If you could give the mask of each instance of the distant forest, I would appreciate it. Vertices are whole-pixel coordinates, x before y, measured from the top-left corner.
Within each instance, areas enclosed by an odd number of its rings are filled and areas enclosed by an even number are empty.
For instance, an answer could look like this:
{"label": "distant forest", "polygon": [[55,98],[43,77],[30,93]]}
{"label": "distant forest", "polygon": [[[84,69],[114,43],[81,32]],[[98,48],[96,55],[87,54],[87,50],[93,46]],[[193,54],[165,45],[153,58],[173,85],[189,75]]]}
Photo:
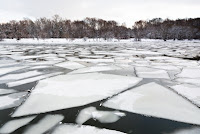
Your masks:
{"label": "distant forest", "polygon": [[161,39],[165,40],[172,39],[176,40],[191,39],[200,39],[200,18],[190,19],[179,19],[175,20],[156,18],[146,21],[141,20],[134,23],[132,28],[127,28],[125,24],[120,25],[115,21],[107,21],[102,19],[92,18],[87,18],[83,20],[79,21],[75,21],[67,20],[63,19],[56,14],[52,19],[42,18],[38,19],[34,21],[26,19],[19,21],[11,21],[8,23],[4,23],[0,24],[0,40],[7,38],[11,39],[16,38],[18,41],[22,38],[43,38],[41,39],[48,38],[67,38],[71,39],[78,38],[99,38],[110,39],[114,38],[119,39],[124,39],[135,38],[135,40],[139,41],[143,38],[154,39]]}

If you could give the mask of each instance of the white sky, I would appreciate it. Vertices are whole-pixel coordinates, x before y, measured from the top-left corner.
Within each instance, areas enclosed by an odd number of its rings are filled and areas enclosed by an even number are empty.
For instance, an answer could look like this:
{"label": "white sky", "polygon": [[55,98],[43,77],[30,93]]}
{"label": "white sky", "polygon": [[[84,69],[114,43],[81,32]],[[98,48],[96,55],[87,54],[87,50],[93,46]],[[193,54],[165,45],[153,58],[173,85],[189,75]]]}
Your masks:
{"label": "white sky", "polygon": [[181,18],[191,18],[200,17],[200,0],[0,0],[0,22],[6,22],[12,20],[19,20],[24,18],[37,19],[35,18],[45,17],[49,18],[56,14],[57,14],[64,18],[73,20],[82,19],[86,17],[93,17],[100,18],[108,20],[115,20],[120,23],[125,22],[130,28],[134,23],[134,22],[141,19],[145,20],[150,19],[157,17],[174,19]]}

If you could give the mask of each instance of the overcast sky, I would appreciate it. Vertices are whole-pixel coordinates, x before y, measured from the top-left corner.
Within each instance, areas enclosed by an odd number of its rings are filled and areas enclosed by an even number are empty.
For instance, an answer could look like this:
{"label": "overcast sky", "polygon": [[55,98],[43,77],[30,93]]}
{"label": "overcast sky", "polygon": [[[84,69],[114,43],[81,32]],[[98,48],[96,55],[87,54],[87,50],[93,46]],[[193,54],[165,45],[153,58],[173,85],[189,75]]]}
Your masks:
{"label": "overcast sky", "polygon": [[93,17],[100,18],[108,20],[115,20],[120,23],[125,22],[129,27],[133,25],[135,21],[142,19],[144,20],[151,19],[157,17],[174,19],[181,18],[191,18],[200,17],[200,0],[0,0],[0,22],[6,22],[12,20],[17,20],[25,18],[36,19],[40,17],[45,17],[49,18],[56,14],[57,14],[64,18],[69,19],[75,20],[79,19],[83,19],[86,17]]}

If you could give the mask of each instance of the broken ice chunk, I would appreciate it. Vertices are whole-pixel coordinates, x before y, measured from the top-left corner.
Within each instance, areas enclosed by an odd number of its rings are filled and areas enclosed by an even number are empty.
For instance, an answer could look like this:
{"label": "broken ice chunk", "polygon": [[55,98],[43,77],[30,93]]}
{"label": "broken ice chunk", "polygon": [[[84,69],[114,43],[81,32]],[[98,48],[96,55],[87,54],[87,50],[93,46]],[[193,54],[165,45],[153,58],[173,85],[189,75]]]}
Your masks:
{"label": "broken ice chunk", "polygon": [[6,133],[11,133],[18,129],[19,128],[27,124],[33,120],[36,116],[30,116],[32,117],[28,117],[19,119],[15,119],[10,121],[3,125],[4,126],[0,129],[0,133],[4,134],[4,133],[8,134]]}
{"label": "broken ice chunk", "polygon": [[175,93],[169,89],[166,88],[155,83],[149,83],[125,92],[114,97],[110,99],[103,104],[103,106],[115,109],[123,110],[135,113],[162,118],[178,121],[188,123],[200,125],[200,109],[185,99]]}
{"label": "broken ice chunk", "polygon": [[20,93],[16,93],[8,95],[2,96],[0,96],[0,110],[8,108],[10,108],[18,106],[22,103],[23,99],[27,94],[27,92],[22,92]]}
{"label": "broken ice chunk", "polygon": [[100,111],[95,109],[97,108],[93,107],[89,107],[87,108],[86,108],[82,110],[81,111],[78,116],[76,120],[76,124],[77,123],[81,125],[88,120],[92,118],[97,120],[102,123],[112,123],[117,121],[121,118],[119,117],[125,116],[125,114],[121,112],[117,111]]}
{"label": "broken ice chunk", "polygon": [[0,77],[0,81],[9,80],[14,81],[12,80],[17,80],[26,78],[36,76],[42,74],[41,72],[35,71],[30,71],[28,72],[16,74],[9,74],[2,77]]}
{"label": "broken ice chunk", "polygon": [[24,133],[25,134],[42,134],[58,124],[58,123],[64,119],[64,116],[62,115],[46,115],[45,117],[41,119],[38,123],[33,125],[29,127],[28,128]]}
{"label": "broken ice chunk", "polygon": [[198,86],[200,86],[200,78],[196,79],[198,78],[192,79],[194,78],[178,78],[174,80],[181,83],[182,83],[186,84],[184,83],[192,84]]}
{"label": "broken ice chunk", "polygon": [[90,67],[82,68],[71,72],[68,74],[74,74],[83,73],[96,72],[103,71],[114,70],[118,70],[122,69],[122,68],[115,66],[92,66]]}
{"label": "broken ice chunk", "polygon": [[27,68],[24,66],[20,66],[22,67],[14,67],[4,68],[0,68],[0,75],[4,75],[4,74],[8,73],[22,69]]}
{"label": "broken ice chunk", "polygon": [[180,85],[172,86],[171,88],[175,90],[177,92],[183,96],[184,96],[190,100],[195,104],[199,106],[200,108],[200,87],[199,87],[192,85],[186,84],[182,84]]}
{"label": "broken ice chunk", "polygon": [[158,69],[151,68],[145,67],[135,67],[136,73],[139,77],[144,78],[157,78],[170,79],[169,75],[168,75],[167,71]]}
{"label": "broken ice chunk", "polygon": [[80,112],[77,117],[76,122],[77,124],[81,125],[87,121],[92,118],[92,112],[95,112],[96,110],[96,108],[94,107],[89,107],[87,108],[86,108],[80,111]]}
{"label": "broken ice chunk", "polygon": [[112,112],[114,111],[95,111],[97,112],[93,112],[92,115],[93,118],[98,120],[99,122],[104,123],[112,123],[117,121],[121,118],[119,117],[125,116],[125,114],[121,112],[117,111]]}
{"label": "broken ice chunk", "polygon": [[184,68],[181,73],[177,75],[177,77],[181,77],[190,78],[200,78],[200,68]]}
{"label": "broken ice chunk", "polygon": [[85,66],[79,63],[75,62],[67,61],[69,62],[65,62],[54,65],[60,67],[61,67],[73,70],[85,67]]}
{"label": "broken ice chunk", "polygon": [[[142,80],[141,78],[122,76],[97,73],[87,73],[89,74],[62,75],[43,80],[40,81],[24,104],[19,107],[13,115],[13,117],[33,114],[42,113],[53,111],[61,109],[70,108],[84,105],[101,100],[107,98],[136,85]],[[34,107],[34,109],[31,108]]]}
{"label": "broken ice chunk", "polygon": [[72,57],[71,59],[71,57],[67,57],[68,60],[71,61],[77,61],[75,62],[80,61],[86,62],[97,63],[113,63],[114,61],[114,59],[85,59],[87,58],[83,59],[80,59]]}
{"label": "broken ice chunk", "polygon": [[21,85],[28,83],[29,83],[43,79],[58,75],[62,74],[64,72],[55,72],[57,73],[52,73],[39,76],[35,77],[22,80],[11,82],[9,82],[7,83],[8,87],[13,87]]}

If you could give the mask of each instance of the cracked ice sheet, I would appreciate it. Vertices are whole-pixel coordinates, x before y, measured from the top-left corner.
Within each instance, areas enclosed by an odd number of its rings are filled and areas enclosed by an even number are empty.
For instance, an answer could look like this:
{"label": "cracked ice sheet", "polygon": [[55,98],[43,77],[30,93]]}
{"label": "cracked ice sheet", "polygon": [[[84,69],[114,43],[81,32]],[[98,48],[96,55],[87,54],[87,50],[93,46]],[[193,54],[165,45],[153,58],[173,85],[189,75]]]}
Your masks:
{"label": "cracked ice sheet", "polygon": [[125,92],[119,95],[112,98],[104,103],[103,106],[115,109],[122,110],[139,114],[150,116],[178,121],[188,123],[200,125],[200,109],[182,97],[178,95],[172,91],[155,83],[149,83]]}
{"label": "cracked ice sheet", "polygon": [[197,104],[200,108],[200,87],[199,87],[192,85],[186,84],[182,84],[180,85],[172,86],[171,88],[175,90],[177,92],[183,96],[184,96],[190,100],[195,104]]}
{"label": "cracked ice sheet", "polygon": [[20,67],[14,67],[4,68],[0,68],[0,75],[4,75],[4,74],[8,73],[22,69],[26,68],[26,66],[22,66]]}
{"label": "cracked ice sheet", "polygon": [[69,62],[65,62],[54,65],[60,67],[61,67],[73,70],[85,67],[85,66],[76,62],[75,62],[67,61]]}
{"label": "cracked ice sheet", "polygon": [[65,124],[58,126],[53,132],[52,134],[126,134],[118,131],[105,129],[100,129],[95,127],[83,125],[80,126],[76,125],[68,124]]}
{"label": "cracked ice sheet", "polygon": [[32,117],[27,117],[25,118],[12,120],[3,125],[4,126],[0,129],[0,133],[7,133],[5,134],[10,133],[11,133],[23,126],[27,124],[33,120],[36,116],[30,116]]}
{"label": "cracked ice sheet", "polygon": [[[142,79],[141,78],[122,76],[116,75],[112,75],[97,73],[90,73],[86,74],[66,75],[62,75],[43,80],[40,81],[24,104],[20,106],[12,116],[14,117],[33,114],[39,113],[43,113],[56,110],[70,108],[85,105],[94,102],[102,100],[127,89],[134,86],[139,83]],[[34,107],[34,109],[31,108]]]}
{"label": "cracked ice sheet", "polygon": [[57,73],[52,73],[44,75],[34,77],[22,80],[11,82],[9,82],[7,83],[8,87],[13,87],[25,84],[29,83],[43,79],[58,75],[62,74],[64,72],[55,72]]}
{"label": "cracked ice sheet", "polygon": [[192,78],[200,78],[200,68],[184,68],[181,73],[177,75],[177,77],[181,77]]}
{"label": "cracked ice sheet", "polygon": [[27,94],[27,92],[22,92],[20,93],[15,93],[10,95],[0,96],[0,110],[14,107],[18,106],[22,103],[23,99]]}
{"label": "cracked ice sheet", "polygon": [[29,127],[28,128],[23,134],[42,134],[46,132],[50,129],[58,124],[64,119],[64,116],[62,115],[46,115],[45,117],[41,119],[38,123],[33,125]]}
{"label": "cracked ice sheet", "polygon": [[113,66],[106,65],[104,66],[100,66],[96,65],[98,66],[93,66],[79,69],[71,72],[68,74],[72,74],[85,73],[96,72],[105,71],[114,70],[118,70],[122,69],[122,68],[115,66],[111,65]]}
{"label": "cracked ice sheet", "polygon": [[124,115],[126,114],[118,111],[100,111],[98,110],[94,107],[90,107],[86,108],[80,111],[79,115],[77,116],[76,123],[80,125],[81,125],[88,120],[92,118],[99,121],[99,122],[104,123],[112,123],[117,121],[121,118],[120,117],[126,116]]}
{"label": "cracked ice sheet", "polygon": [[170,79],[169,75],[168,75],[167,71],[158,69],[151,68],[145,67],[135,67],[136,73],[138,76],[138,77],[145,78],[159,78]]}
{"label": "cracked ice sheet", "polygon": [[41,72],[35,71],[30,71],[28,72],[16,74],[9,74],[2,77],[0,77],[0,82],[0,83],[4,83],[5,82],[1,82],[1,81],[10,80],[10,81],[22,79],[35,76],[43,74]]}

